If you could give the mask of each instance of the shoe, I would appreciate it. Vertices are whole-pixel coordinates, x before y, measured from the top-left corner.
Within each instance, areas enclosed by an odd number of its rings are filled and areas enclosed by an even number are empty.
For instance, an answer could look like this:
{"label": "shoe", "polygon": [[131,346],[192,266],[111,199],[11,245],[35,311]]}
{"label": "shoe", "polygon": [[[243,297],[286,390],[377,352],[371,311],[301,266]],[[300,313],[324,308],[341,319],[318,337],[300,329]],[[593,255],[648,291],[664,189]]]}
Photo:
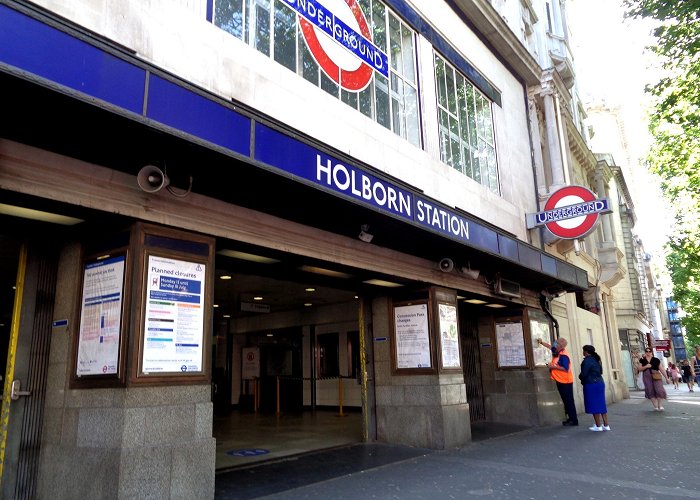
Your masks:
{"label": "shoe", "polygon": [[565,421],[561,423],[563,424],[561,425],[568,426],[577,426],[579,425],[577,421],[576,422],[572,421]]}
{"label": "shoe", "polygon": [[609,425],[606,425],[602,426],[602,428],[604,431],[611,431],[611,429]]}
{"label": "shoe", "polygon": [[589,427],[589,430],[596,432],[601,432],[604,430],[602,426],[597,426],[593,425],[595,426]]}
{"label": "shoe", "polygon": [[664,407],[662,406],[661,405],[658,409],[658,411],[664,411]]}

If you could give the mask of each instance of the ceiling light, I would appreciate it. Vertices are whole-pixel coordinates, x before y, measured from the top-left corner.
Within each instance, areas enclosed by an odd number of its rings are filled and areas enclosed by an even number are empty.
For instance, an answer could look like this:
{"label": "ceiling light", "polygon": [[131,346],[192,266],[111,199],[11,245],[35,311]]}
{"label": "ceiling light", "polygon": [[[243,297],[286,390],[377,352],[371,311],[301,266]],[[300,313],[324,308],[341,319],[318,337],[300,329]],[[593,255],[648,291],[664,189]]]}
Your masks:
{"label": "ceiling light", "polygon": [[303,271],[334,277],[348,279],[352,277],[352,275],[345,273],[337,271],[327,269],[313,266],[308,266],[304,265],[299,268]]}
{"label": "ceiling light", "polygon": [[230,314],[225,314],[224,313],[223,318],[229,318],[231,317]]}
{"label": "ceiling light", "polygon": [[52,213],[4,204],[0,204],[0,214],[23,218],[45,222],[48,222],[63,225],[75,225],[85,221],[81,219],[75,218]]}
{"label": "ceiling light", "polygon": [[486,304],[487,302],[483,300],[479,299],[466,299],[463,301],[472,304],[478,304],[476,305]]}
{"label": "ceiling light", "polygon": [[303,304],[305,307],[309,307],[313,305],[312,303],[308,302]]}
{"label": "ceiling light", "polygon": [[486,304],[486,307],[495,308],[505,308],[508,306],[501,304],[493,303],[491,304]]}
{"label": "ceiling light", "polygon": [[215,308],[218,308],[220,306],[217,304],[213,304],[214,309]]}
{"label": "ceiling light", "polygon": [[372,280],[367,280],[362,283],[373,285],[387,287],[401,287],[404,285],[402,284],[396,283],[378,279],[370,279]]}
{"label": "ceiling light", "polygon": [[221,275],[220,278],[222,280],[228,280],[232,279],[232,276],[230,275]]}
{"label": "ceiling light", "polygon": [[237,251],[226,249],[217,251],[217,254],[238,259],[254,262],[267,264],[271,264],[280,262],[279,260],[263,256]]}
{"label": "ceiling light", "polygon": [[266,334],[267,337],[273,337],[273,334],[271,333]]}
{"label": "ceiling light", "polygon": [[316,290],[317,289],[312,287],[309,287],[305,288],[305,291],[308,292],[315,292]]}
{"label": "ceiling light", "polygon": [[262,301],[263,299],[263,297],[261,296],[254,296],[253,299],[255,301]]}

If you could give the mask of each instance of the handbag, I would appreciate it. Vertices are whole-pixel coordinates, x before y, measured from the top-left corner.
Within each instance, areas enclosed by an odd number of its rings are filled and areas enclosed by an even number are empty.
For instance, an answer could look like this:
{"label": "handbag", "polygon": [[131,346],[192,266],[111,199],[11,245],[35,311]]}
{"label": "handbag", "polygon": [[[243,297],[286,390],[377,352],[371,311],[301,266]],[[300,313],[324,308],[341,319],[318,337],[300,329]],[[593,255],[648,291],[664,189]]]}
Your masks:
{"label": "handbag", "polygon": [[662,380],[662,376],[660,372],[656,371],[652,371],[651,375],[653,380]]}

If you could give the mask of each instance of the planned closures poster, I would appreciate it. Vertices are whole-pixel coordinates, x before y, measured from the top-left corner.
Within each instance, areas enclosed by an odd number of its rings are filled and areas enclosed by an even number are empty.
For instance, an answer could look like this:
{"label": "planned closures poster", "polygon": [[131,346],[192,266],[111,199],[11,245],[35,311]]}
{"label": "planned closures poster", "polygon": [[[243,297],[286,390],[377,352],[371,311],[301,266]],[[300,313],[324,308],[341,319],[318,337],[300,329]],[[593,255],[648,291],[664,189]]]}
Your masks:
{"label": "planned closures poster", "polygon": [[142,366],[142,373],[202,372],[203,367],[205,264],[184,261],[149,255],[146,294],[144,340]]}
{"label": "planned closures poster", "polygon": [[396,307],[394,321],[395,327],[397,368],[401,369],[412,368],[431,368],[431,363],[427,304],[413,305]]}
{"label": "planned closures poster", "polygon": [[81,315],[76,372],[77,377],[92,375],[109,375],[118,373],[125,263],[124,255],[88,263],[84,266]]}

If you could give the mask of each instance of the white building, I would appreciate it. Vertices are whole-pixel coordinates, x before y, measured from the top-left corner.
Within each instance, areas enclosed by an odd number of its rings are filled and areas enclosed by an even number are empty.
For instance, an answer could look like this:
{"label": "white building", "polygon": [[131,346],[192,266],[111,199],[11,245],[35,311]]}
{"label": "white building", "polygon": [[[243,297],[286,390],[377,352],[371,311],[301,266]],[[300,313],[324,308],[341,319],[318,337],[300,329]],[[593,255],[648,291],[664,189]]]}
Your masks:
{"label": "white building", "polygon": [[[537,348],[537,338],[569,337],[573,354],[585,343],[610,346],[616,332],[610,292],[624,273],[608,219],[581,244],[554,240],[526,227],[526,215],[537,212],[547,195],[568,183],[590,185],[599,196],[606,195],[611,174],[586,148],[566,43],[565,16],[558,3],[464,1],[328,0],[53,1],[0,4],[0,81],[4,90],[0,151],[4,264],[16,278],[17,296],[3,299],[8,366],[3,411],[3,493],[43,497],[213,496],[217,440],[212,431],[213,407],[275,411],[275,380],[283,379],[283,410],[338,407],[337,383],[348,378],[344,402],[363,411],[362,439],[435,448],[455,447],[470,442],[472,422],[544,425],[562,420],[560,400],[545,368],[548,352]],[[619,353],[607,353],[610,398],[624,394]],[[547,21],[548,39],[532,26]],[[518,4],[515,18],[500,14]],[[9,400],[12,380],[18,400]]]}

